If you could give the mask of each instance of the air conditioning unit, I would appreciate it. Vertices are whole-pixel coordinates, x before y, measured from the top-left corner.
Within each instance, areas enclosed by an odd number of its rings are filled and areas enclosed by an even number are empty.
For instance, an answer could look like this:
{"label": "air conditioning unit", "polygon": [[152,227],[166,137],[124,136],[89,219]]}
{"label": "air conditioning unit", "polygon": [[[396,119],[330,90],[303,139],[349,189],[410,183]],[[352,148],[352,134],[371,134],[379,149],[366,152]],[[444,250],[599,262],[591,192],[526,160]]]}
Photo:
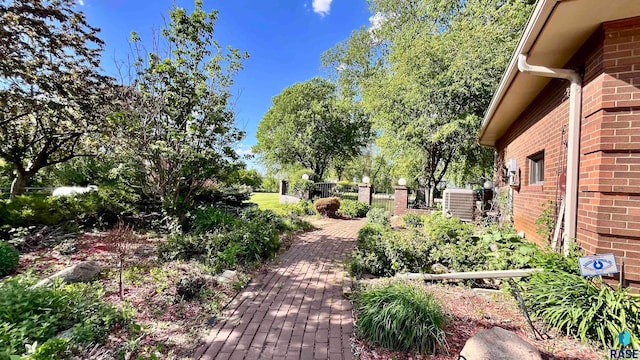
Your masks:
{"label": "air conditioning unit", "polygon": [[474,190],[462,189],[445,189],[443,196],[443,214],[446,216],[452,215],[457,217],[464,221],[473,221],[474,216],[475,198]]}

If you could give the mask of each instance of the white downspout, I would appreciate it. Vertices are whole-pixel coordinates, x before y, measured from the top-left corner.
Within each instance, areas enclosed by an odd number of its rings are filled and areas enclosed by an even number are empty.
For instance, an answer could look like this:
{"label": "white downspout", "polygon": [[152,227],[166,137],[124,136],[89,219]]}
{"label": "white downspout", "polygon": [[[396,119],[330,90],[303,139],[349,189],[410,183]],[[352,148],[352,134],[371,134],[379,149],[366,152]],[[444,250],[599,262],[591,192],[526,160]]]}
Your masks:
{"label": "white downspout", "polygon": [[576,238],[577,222],[578,185],[579,165],[579,156],[582,102],[582,80],[580,75],[575,70],[551,68],[531,65],[527,63],[527,54],[520,54],[518,60],[518,67],[521,72],[529,73],[536,76],[567,79],[571,82],[570,91],[569,119],[568,138],[566,192],[564,221],[565,223],[563,236],[564,250],[565,254],[567,254],[572,240]]}

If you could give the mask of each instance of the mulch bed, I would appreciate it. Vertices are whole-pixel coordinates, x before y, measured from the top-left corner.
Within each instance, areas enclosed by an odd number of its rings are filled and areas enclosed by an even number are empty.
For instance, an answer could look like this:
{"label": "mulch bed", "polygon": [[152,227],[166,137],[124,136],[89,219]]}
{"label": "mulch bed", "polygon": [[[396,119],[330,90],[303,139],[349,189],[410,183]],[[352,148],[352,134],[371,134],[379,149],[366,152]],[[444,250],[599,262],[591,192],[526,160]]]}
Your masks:
{"label": "mulch bed", "polygon": [[[85,232],[76,237],[66,239],[63,243],[32,247],[21,254],[20,263],[16,273],[30,272],[35,276],[42,278],[49,276],[71,265],[88,260],[95,260],[103,269],[98,279],[105,291],[104,299],[120,307],[128,307],[134,309],[133,321],[142,328],[138,335],[121,330],[114,331],[105,344],[86,349],[80,358],[95,359],[131,358],[156,356],[161,359],[184,359],[196,350],[201,340],[208,332],[213,316],[219,314],[240,289],[227,285],[217,284],[214,277],[197,262],[175,261],[160,261],[157,257],[156,246],[165,240],[161,237],[141,235],[125,261],[124,299],[120,299],[116,253],[108,243],[104,232]],[[198,276],[206,278],[204,294],[190,301],[183,301],[176,296],[176,286],[181,279]],[[246,282],[257,273],[269,268],[270,263],[265,263],[256,268],[239,273]],[[284,252],[291,244],[293,236],[282,236]],[[74,250],[68,253],[69,243]]]}
{"label": "mulch bed", "polygon": [[[553,333],[546,334],[549,338],[541,340],[535,338],[518,305],[511,295],[500,292],[487,293],[461,286],[449,285],[425,284],[425,289],[435,295],[449,316],[449,321],[445,329],[450,354],[440,354],[430,357],[421,355],[390,351],[375,346],[360,339],[356,339],[354,345],[356,353],[361,360],[386,359],[413,359],[456,360],[467,340],[480,330],[498,326],[516,333],[536,347],[540,352],[543,359],[574,360],[596,360],[601,359],[606,355],[606,351],[598,348],[594,345],[585,344],[576,339]],[[545,329],[542,323],[534,322],[536,329],[544,334]]]}

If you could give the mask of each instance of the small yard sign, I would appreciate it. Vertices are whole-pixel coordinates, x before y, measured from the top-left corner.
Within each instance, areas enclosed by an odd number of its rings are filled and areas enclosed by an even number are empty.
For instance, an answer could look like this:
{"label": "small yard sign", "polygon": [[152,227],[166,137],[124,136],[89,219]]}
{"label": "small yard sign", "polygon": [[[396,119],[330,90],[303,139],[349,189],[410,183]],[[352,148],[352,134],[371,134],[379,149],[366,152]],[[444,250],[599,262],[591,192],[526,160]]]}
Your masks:
{"label": "small yard sign", "polygon": [[583,276],[594,276],[610,274],[614,274],[619,272],[617,267],[615,258],[614,254],[601,254],[597,255],[578,257],[581,274]]}

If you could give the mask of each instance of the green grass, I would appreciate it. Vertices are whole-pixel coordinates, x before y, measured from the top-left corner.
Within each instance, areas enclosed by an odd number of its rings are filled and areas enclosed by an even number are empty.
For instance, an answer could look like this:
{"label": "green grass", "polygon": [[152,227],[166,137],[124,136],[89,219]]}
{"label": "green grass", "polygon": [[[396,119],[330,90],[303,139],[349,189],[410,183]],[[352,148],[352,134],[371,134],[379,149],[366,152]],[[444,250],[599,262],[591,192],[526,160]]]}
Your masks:
{"label": "green grass", "polygon": [[259,209],[264,210],[274,210],[282,209],[285,205],[279,203],[279,193],[253,193],[249,201],[258,204]]}

